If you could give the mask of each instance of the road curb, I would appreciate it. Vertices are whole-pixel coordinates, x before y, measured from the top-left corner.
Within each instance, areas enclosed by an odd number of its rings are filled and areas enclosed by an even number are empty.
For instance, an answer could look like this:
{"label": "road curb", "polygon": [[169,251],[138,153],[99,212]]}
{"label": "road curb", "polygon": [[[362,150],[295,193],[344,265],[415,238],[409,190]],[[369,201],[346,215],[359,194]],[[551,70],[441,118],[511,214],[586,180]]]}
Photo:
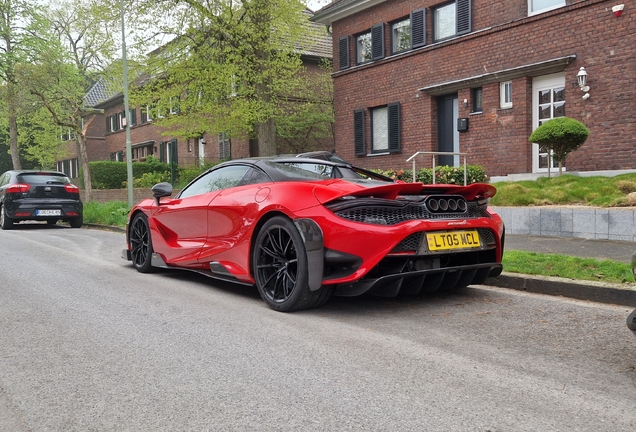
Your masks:
{"label": "road curb", "polygon": [[589,281],[579,281],[562,278],[548,277],[509,273],[505,272],[495,278],[489,278],[483,285],[512,289],[534,293],[565,297],[582,300],[587,300],[602,303],[621,305],[636,307],[636,286],[632,284],[621,285]]}

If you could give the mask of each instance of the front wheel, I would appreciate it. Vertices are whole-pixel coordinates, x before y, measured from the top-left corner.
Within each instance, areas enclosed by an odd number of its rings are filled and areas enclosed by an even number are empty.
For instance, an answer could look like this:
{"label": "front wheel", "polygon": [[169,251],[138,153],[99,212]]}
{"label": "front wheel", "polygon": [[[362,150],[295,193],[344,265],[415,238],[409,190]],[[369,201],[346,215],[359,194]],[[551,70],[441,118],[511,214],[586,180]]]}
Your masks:
{"label": "front wheel", "polygon": [[143,213],[139,213],[134,218],[131,224],[129,237],[130,245],[130,251],[133,265],[140,273],[148,273],[152,271],[151,259],[153,251],[152,243],[147,216]]}
{"label": "front wheel", "polygon": [[8,217],[5,212],[4,206],[0,206],[0,228],[3,230],[8,230],[12,228],[13,226],[13,220]]}
{"label": "front wheel", "polygon": [[277,216],[267,221],[257,235],[252,254],[253,273],[259,293],[268,306],[275,310],[284,312],[305,309],[318,306],[326,301],[325,286],[311,292],[308,283],[308,263],[306,249],[300,233],[292,221],[282,216]]}

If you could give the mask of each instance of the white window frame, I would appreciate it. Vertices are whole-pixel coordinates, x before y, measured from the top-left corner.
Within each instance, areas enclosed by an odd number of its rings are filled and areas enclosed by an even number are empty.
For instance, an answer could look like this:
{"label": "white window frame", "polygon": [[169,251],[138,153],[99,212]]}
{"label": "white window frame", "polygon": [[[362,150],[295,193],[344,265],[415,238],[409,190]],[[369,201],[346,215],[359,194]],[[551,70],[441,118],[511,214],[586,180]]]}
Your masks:
{"label": "white window frame", "polygon": [[[533,78],[532,87],[532,130],[534,131],[539,125],[539,107],[538,94],[540,90],[549,89],[557,87],[565,87],[566,85],[565,73],[557,73],[554,74],[543,76]],[[538,144],[532,143],[533,159],[533,173],[548,172],[548,168],[539,168],[539,161],[540,153]],[[551,160],[552,162],[550,170],[557,169],[556,164]],[[566,166],[562,168],[566,171]]]}
{"label": "white window frame", "polygon": [[566,6],[566,0],[552,0],[553,5],[545,6],[539,9],[533,10],[533,3],[538,0],[528,0],[528,16],[530,16],[546,12],[552,10],[560,8]]}
{"label": "white window frame", "polygon": [[500,108],[505,109],[513,107],[512,86],[512,81],[506,81],[500,83]]}

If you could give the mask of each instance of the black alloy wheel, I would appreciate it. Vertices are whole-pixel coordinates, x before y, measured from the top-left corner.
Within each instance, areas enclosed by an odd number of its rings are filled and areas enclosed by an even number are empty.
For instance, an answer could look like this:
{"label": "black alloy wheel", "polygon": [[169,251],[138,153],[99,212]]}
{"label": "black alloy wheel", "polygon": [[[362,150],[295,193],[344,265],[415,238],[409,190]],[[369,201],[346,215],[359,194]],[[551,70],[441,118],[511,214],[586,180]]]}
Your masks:
{"label": "black alloy wheel", "polygon": [[140,273],[148,273],[152,271],[151,259],[153,250],[150,232],[147,217],[144,213],[139,213],[134,218],[131,224],[129,237],[130,247],[130,251],[133,265]]}
{"label": "black alloy wheel", "polygon": [[277,216],[267,221],[258,233],[254,246],[252,258],[253,272],[257,287],[262,298],[272,309],[283,312],[310,308],[324,303],[325,296],[324,294],[325,286],[315,291],[310,290],[308,284],[308,267],[306,250],[301,236],[293,222],[285,217]]}
{"label": "black alloy wheel", "polygon": [[8,230],[12,228],[13,226],[13,220],[6,216],[4,206],[0,206],[0,228],[3,230]]}

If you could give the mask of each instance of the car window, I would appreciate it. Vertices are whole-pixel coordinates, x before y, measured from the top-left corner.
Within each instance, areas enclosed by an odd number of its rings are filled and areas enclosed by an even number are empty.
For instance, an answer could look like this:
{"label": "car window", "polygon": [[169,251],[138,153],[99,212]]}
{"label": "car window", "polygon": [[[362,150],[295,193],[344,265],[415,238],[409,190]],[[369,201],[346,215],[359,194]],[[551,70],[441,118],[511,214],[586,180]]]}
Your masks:
{"label": "car window", "polygon": [[62,185],[71,183],[69,178],[65,176],[61,175],[36,173],[29,173],[27,174],[21,174],[17,176],[18,181],[29,184],[39,184],[43,185],[48,184],[62,184]]}
{"label": "car window", "polygon": [[209,172],[196,180],[180,193],[179,198],[185,198],[210,192],[225,189],[239,185],[249,167],[244,165],[233,165],[216,169]]}
{"label": "car window", "polygon": [[319,163],[306,163],[284,162],[276,162],[276,168],[284,175],[291,179],[313,179],[318,180],[327,179],[332,177],[334,168],[333,166]]}

